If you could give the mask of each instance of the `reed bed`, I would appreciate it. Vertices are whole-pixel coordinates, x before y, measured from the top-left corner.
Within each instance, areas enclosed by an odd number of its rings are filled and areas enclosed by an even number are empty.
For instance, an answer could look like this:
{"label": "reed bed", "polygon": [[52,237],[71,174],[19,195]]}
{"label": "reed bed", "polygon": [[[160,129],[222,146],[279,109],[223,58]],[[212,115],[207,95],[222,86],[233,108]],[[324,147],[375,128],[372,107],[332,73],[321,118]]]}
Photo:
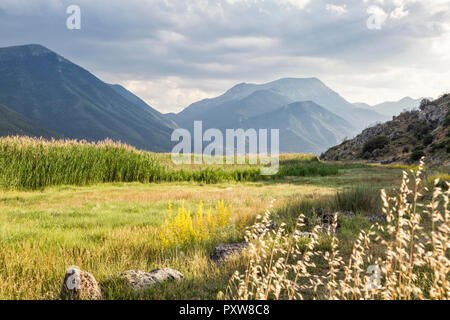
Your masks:
{"label": "reed bed", "polygon": [[[261,176],[259,165],[197,165],[176,167],[168,162],[168,154],[157,154],[138,150],[128,145],[108,140],[97,142],[93,142],[70,140],[48,140],[16,136],[0,138],[0,186],[7,189],[27,189],[34,190],[57,185],[87,185],[99,183],[118,182],[139,182],[143,183],[160,182],[175,182],[188,181],[208,183],[216,183],[229,181],[242,182],[279,179],[288,176],[315,176],[336,175],[339,171],[335,166],[318,161],[317,157],[310,155],[287,155],[282,158],[280,172],[273,176]],[[287,164],[282,164],[284,158]]]}
{"label": "reed bed", "polygon": [[115,182],[146,182],[158,180],[163,168],[158,163],[150,153],[139,151],[127,145],[107,140],[102,142],[94,143],[84,141],[66,140],[48,140],[23,137],[7,137],[0,139],[0,182],[3,187],[14,189],[37,189],[53,185],[84,185],[96,183]]}

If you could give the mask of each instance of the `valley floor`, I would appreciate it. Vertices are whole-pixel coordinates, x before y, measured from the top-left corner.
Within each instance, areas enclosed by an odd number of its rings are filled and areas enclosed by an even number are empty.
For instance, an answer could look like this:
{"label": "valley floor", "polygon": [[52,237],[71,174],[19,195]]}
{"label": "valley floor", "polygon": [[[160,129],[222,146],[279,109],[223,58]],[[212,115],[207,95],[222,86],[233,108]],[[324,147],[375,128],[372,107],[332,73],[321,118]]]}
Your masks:
{"label": "valley floor", "polygon": [[[181,271],[186,277],[181,283],[165,283],[157,286],[139,296],[133,296],[113,289],[105,292],[105,299],[130,298],[161,299],[215,299],[219,291],[224,291],[233,272],[241,267],[239,258],[220,268],[208,259],[217,243],[212,242],[182,250],[162,250],[160,230],[167,216],[167,207],[170,200],[174,209],[180,206],[183,199],[187,208],[194,211],[201,200],[205,208],[214,207],[220,199],[232,205],[232,218],[237,224],[246,216],[248,225],[259,214],[263,214],[272,199],[276,199],[274,209],[280,208],[291,199],[318,199],[332,195],[338,190],[360,184],[369,184],[373,187],[388,188],[399,185],[402,171],[396,168],[374,167],[369,168],[341,170],[338,176],[299,178],[287,178],[278,181],[264,182],[207,184],[191,183],[166,183],[156,184],[120,183],[78,187],[71,186],[51,187],[41,191],[1,191],[0,199],[0,299],[57,299],[67,266],[75,265],[93,274],[101,284],[108,276],[127,270],[138,270],[149,271],[156,268],[168,267]],[[243,233],[233,233],[226,236],[221,242],[238,242],[243,240]],[[349,236],[351,242],[357,234]]]}

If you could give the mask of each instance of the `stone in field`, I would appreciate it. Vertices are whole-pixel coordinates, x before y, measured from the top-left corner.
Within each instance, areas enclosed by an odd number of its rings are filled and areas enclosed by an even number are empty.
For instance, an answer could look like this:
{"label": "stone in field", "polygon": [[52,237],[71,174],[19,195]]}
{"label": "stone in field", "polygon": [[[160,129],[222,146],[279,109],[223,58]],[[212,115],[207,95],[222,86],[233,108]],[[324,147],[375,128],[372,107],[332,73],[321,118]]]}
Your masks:
{"label": "stone in field", "polygon": [[125,281],[125,285],[131,289],[136,292],[147,289],[153,286],[158,283],[168,280],[174,280],[178,281],[184,278],[184,275],[178,271],[168,268],[163,268],[161,269],[156,269],[149,272],[146,272],[138,270],[129,270],[124,272],[117,276],[117,278]]}
{"label": "stone in field", "polygon": [[214,252],[211,256],[211,260],[212,260],[217,263],[222,263],[229,259],[229,258],[233,256],[240,255],[244,249],[248,246],[248,242],[241,242],[243,243],[229,244],[220,244],[215,247]]}
{"label": "stone in field", "polygon": [[61,298],[67,300],[98,300],[102,299],[102,292],[100,287],[93,275],[85,271],[81,270],[76,266],[70,266],[66,271],[64,281],[62,285],[61,292]]}

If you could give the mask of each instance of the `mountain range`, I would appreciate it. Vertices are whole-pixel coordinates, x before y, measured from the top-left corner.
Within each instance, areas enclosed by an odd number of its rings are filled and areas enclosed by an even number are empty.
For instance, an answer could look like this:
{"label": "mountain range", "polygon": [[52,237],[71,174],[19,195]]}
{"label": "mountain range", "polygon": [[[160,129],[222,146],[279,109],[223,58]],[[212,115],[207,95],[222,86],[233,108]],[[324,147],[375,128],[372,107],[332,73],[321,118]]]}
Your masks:
{"label": "mountain range", "polygon": [[[359,108],[376,111],[378,113],[390,117],[398,115],[404,111],[409,111],[416,110],[419,108],[421,101],[425,98],[414,99],[410,97],[406,97],[396,101],[389,101],[378,104],[372,106],[368,104],[364,103],[355,103],[354,105]],[[432,100],[432,98],[428,98],[426,99]]]}
{"label": "mountain range", "polygon": [[346,138],[351,138],[370,125],[388,120],[390,116],[383,110],[393,107],[372,107],[360,104],[352,104],[316,78],[286,78],[263,84],[242,83],[233,87],[220,96],[195,102],[177,114],[162,114],[122,86],[105,83],[86,70],[39,44],[0,48],[0,104],[7,106],[0,109],[5,118],[14,118],[14,129],[5,127],[9,121],[0,122],[0,135],[21,133],[34,136],[75,138],[93,141],[109,138],[130,144],[138,148],[158,152],[169,152],[173,144],[170,140],[171,133],[178,127],[191,129],[195,120],[203,120],[203,128],[234,129],[240,128],[271,129],[280,129],[280,152],[310,152],[318,154]]}
{"label": "mountain range", "polygon": [[341,141],[346,137],[352,137],[367,126],[387,119],[387,117],[374,111],[356,107],[347,101],[316,78],[285,78],[264,84],[252,84],[242,83],[235,86],[219,97],[203,100],[192,104],[179,113],[169,115],[179,126],[191,130],[195,120],[203,120],[203,129],[216,128],[223,130],[229,128],[269,128],[280,128],[280,152],[318,153]]}

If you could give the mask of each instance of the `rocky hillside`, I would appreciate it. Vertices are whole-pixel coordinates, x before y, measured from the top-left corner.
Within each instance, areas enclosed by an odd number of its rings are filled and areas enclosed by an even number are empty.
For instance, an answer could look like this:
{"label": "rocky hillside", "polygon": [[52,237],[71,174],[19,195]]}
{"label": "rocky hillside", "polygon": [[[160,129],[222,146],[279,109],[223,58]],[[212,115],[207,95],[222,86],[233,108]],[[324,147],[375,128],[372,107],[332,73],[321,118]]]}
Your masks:
{"label": "rocky hillside", "polygon": [[404,112],[390,121],[376,125],[365,130],[353,139],[345,141],[339,145],[331,148],[321,155],[321,159],[331,161],[349,161],[360,160],[377,161],[385,163],[414,163],[425,155],[428,161],[448,165],[450,161],[450,94],[446,94],[434,101],[425,99],[421,102],[420,110]]}

